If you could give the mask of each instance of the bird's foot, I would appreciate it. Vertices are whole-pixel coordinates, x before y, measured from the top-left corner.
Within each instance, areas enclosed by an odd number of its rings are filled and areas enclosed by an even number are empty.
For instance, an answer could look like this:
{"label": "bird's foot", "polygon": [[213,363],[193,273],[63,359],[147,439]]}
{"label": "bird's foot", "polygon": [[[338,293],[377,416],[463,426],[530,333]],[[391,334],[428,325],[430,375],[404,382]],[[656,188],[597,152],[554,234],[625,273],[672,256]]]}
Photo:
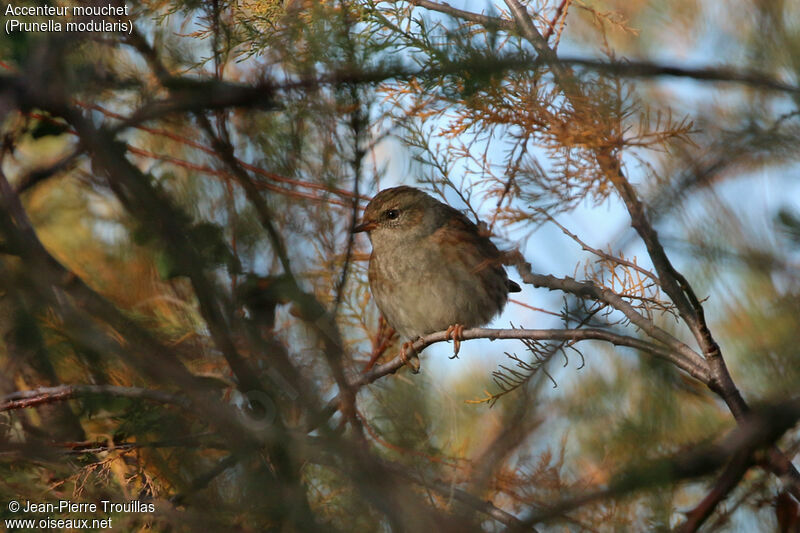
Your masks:
{"label": "bird's foot", "polygon": [[448,327],[445,334],[445,339],[447,340],[452,339],[454,343],[454,352],[450,359],[458,358],[458,354],[460,350],[460,346],[463,334],[464,326],[459,324],[455,324]]}
{"label": "bird's foot", "polygon": [[382,314],[379,319],[378,331],[376,337],[372,340],[373,349],[370,355],[370,359],[363,369],[362,373],[369,371],[390,346],[396,332],[385,320]]}
{"label": "bird's foot", "polygon": [[400,357],[404,364],[408,366],[414,374],[419,373],[420,367],[420,361],[416,350],[413,345],[413,341],[407,341],[401,346]]}

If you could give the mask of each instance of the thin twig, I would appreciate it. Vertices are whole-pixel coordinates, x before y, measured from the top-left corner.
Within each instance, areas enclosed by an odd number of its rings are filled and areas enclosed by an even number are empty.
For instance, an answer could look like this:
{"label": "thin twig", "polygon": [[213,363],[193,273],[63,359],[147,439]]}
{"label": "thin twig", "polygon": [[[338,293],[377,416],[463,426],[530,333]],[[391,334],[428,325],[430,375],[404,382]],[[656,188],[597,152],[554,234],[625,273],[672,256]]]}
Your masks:
{"label": "thin twig", "polygon": [[580,245],[582,249],[609,261],[625,266],[629,267],[641,273],[651,279],[657,285],[659,285],[659,279],[655,274],[631,261],[609,254],[603,251],[589,246],[575,234],[571,232],[554,218],[541,209],[536,211],[546,217],[551,222],[560,228],[563,233]]}

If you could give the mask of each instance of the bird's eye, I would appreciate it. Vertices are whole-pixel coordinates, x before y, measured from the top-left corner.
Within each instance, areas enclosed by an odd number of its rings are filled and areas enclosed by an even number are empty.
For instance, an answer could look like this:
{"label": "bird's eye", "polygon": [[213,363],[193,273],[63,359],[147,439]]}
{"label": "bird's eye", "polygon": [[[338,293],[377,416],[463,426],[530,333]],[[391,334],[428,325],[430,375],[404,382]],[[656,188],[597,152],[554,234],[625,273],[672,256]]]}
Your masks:
{"label": "bird's eye", "polygon": [[385,217],[388,219],[392,220],[397,219],[399,215],[399,211],[396,209],[390,209],[386,211],[385,212]]}

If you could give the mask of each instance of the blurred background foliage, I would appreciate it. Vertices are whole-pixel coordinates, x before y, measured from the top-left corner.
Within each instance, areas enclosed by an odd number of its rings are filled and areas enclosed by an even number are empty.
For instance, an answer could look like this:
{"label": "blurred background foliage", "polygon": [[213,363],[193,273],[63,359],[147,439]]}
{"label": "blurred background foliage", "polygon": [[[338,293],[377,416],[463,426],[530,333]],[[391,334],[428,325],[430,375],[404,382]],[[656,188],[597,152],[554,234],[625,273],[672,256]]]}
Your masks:
{"label": "blurred background foliage", "polygon": [[[800,213],[798,80],[800,73],[800,4],[782,1],[529,1],[534,23],[561,57],[648,61],[698,70],[680,78],[631,70],[625,75],[576,67],[576,80],[598,114],[582,115],[565,102],[543,65],[531,66],[532,48],[507,27],[468,23],[415,2],[271,0],[130,2],[132,35],[15,32],[0,39],[0,116],[3,171],[18,192],[40,243],[67,271],[58,276],[13,236],[26,222],[9,208],[2,227],[0,393],[0,500],[154,501],[156,513],[113,513],[115,530],[321,530],[513,530],[514,521],[481,510],[482,501],[519,518],[609,482],[621,471],[713,441],[736,425],[728,410],[705,386],[660,359],[594,342],[542,361],[507,395],[491,372],[516,367],[504,352],[532,361],[519,341],[465,341],[461,359],[448,361],[449,347],[429,347],[418,376],[403,369],[357,391],[354,413],[330,411],[343,392],[334,369],[358,377],[379,343],[379,320],[366,283],[367,239],[351,241],[349,230],[368,197],[390,184],[418,185],[486,223],[504,249],[519,248],[537,271],[613,284],[608,270],[550,222],[552,216],[589,245],[653,267],[612,187],[598,175],[590,150],[617,134],[616,153],[647,207],[671,258],[696,289],[738,387],[752,404],[796,396],[800,379]],[[536,527],[542,530],[665,530],[675,528],[706,492],[712,477],[680,482],[667,481],[558,512]],[[798,522],[776,476],[754,468],[707,521],[708,530],[773,531]],[[496,326],[563,327],[563,312],[586,316],[556,293],[526,288],[522,305],[511,303]],[[116,386],[192,397],[194,408],[144,395],[86,392],[24,408],[10,408],[15,392],[62,385]],[[152,196],[120,193],[131,185],[96,157],[104,151],[132,165]],[[717,67],[779,80],[794,90],[769,90],[747,78],[709,82],[699,73]],[[640,307],[656,324],[688,343],[687,329],[659,305],[665,295],[648,293],[656,302]],[[75,278],[113,304],[120,320],[79,298]],[[219,339],[227,335],[259,388],[243,383]],[[322,308],[338,327],[342,348],[332,360]],[[457,5],[510,20],[504,3]],[[792,459],[800,434],[790,430],[779,443]],[[193,379],[181,382],[161,364],[184,366]],[[157,197],[150,217],[130,206]],[[381,351],[388,361],[400,346],[396,339]],[[203,279],[213,286],[212,296],[201,295]],[[254,201],[241,172],[264,204]],[[605,325],[626,327],[612,315]]]}

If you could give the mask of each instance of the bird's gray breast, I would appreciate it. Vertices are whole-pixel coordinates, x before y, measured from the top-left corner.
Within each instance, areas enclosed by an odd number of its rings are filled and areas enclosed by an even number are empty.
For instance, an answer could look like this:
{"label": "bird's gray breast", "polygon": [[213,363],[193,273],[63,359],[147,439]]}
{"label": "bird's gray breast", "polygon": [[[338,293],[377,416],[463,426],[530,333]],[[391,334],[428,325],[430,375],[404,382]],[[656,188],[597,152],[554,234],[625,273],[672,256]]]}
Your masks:
{"label": "bird's gray breast", "polygon": [[442,330],[453,324],[475,327],[484,325],[501,310],[506,301],[505,276],[480,276],[473,271],[474,266],[467,263],[460,257],[457,247],[443,247],[424,239],[411,243],[396,243],[392,248],[374,249],[369,268],[370,285],[377,304],[387,321],[400,335],[411,338]]}

